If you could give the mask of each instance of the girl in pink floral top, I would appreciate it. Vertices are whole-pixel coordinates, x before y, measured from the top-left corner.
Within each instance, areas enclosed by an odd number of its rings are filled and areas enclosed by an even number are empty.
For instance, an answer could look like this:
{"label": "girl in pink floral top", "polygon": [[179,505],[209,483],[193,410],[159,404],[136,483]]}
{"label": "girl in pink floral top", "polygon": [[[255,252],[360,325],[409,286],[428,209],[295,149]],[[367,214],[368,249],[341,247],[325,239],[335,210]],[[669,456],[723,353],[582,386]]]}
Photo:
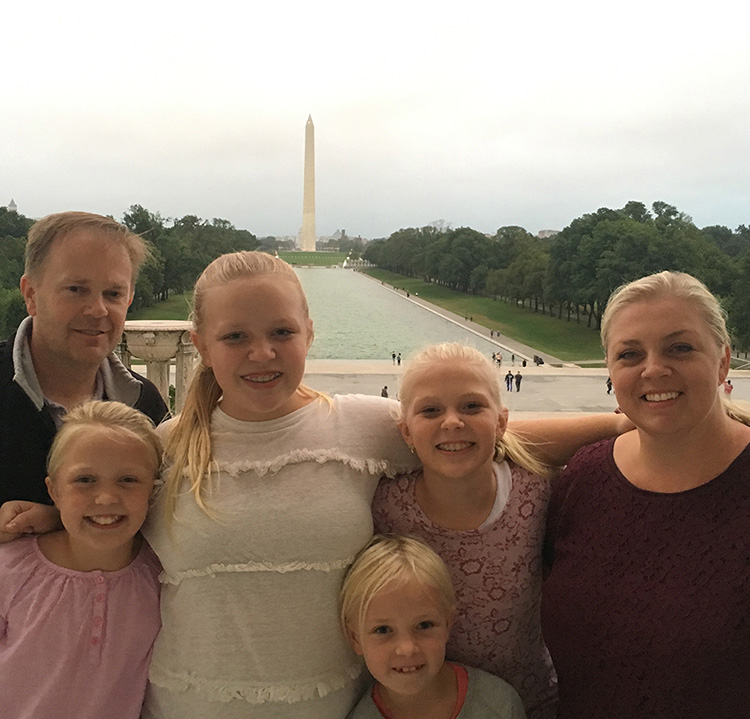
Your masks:
{"label": "girl in pink floral top", "polygon": [[147,512],[161,462],[161,447],[149,419],[137,410],[115,401],[94,401],[76,407],[67,414],[50,450],[46,483],[64,528],[47,534],[25,537],[0,548],[0,715],[17,719],[56,719],[60,717],[106,717],[110,719],[138,719],[141,714],[152,647],[160,626],[158,573],[159,561],[139,533]]}
{"label": "girl in pink floral top", "polygon": [[479,352],[459,344],[443,344],[425,348],[408,363],[400,389],[401,411],[399,426],[406,441],[423,463],[421,471],[392,480],[382,479],[374,497],[373,512],[376,532],[417,536],[434,549],[448,565],[457,595],[457,613],[446,650],[449,659],[496,674],[511,684],[521,696],[530,719],[552,719],[556,712],[556,679],[541,633],[539,611],[542,578],[541,555],[549,493],[550,468],[531,455],[524,441],[507,430],[507,409],[502,406],[496,368]]}

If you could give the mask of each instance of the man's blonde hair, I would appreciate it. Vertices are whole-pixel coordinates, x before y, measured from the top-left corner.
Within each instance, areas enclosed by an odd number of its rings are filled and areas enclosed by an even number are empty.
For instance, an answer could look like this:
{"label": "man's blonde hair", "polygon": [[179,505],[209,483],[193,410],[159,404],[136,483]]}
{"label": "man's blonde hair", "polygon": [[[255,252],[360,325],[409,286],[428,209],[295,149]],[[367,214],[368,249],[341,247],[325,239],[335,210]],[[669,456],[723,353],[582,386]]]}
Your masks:
{"label": "man's blonde hair", "polygon": [[31,278],[38,279],[44,269],[45,264],[54,244],[72,231],[83,230],[102,235],[125,250],[131,262],[132,282],[134,286],[141,266],[150,254],[150,249],[142,238],[111,218],[97,214],[77,211],[69,211],[49,215],[37,221],[29,230],[25,253],[25,275]]}

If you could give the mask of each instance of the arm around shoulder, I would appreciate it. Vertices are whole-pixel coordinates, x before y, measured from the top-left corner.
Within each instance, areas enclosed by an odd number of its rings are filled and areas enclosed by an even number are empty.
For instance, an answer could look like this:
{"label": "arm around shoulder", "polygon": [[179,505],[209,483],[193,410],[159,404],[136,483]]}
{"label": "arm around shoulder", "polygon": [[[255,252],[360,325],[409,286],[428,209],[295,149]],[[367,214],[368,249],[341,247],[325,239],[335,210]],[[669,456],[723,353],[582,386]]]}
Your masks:
{"label": "arm around shoulder", "polygon": [[58,510],[53,506],[19,500],[6,502],[0,507],[0,543],[8,542],[18,538],[24,534],[38,534],[50,532],[61,528],[60,518]]}
{"label": "arm around shoulder", "polygon": [[508,422],[508,429],[529,444],[529,450],[548,464],[563,465],[583,446],[611,437],[619,435],[634,429],[634,424],[622,413],[603,413],[598,414],[569,417],[514,421]]}

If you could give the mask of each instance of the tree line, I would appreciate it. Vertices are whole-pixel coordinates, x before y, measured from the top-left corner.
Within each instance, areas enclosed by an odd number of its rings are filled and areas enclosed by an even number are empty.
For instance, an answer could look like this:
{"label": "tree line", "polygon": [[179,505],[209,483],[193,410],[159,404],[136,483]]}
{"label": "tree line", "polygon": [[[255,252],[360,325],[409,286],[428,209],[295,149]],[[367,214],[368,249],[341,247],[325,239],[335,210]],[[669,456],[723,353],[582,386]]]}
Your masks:
{"label": "tree line", "polygon": [[[213,259],[226,252],[257,249],[261,244],[251,232],[235,228],[231,223],[223,219],[205,220],[191,214],[179,219],[169,220],[138,205],[132,205],[121,220],[130,230],[142,236],[152,252],[142,267],[136,286],[132,309],[148,306],[168,298],[171,293],[180,293],[192,288],[199,274]],[[10,335],[26,315],[25,303],[18,288],[24,265],[24,250],[28,231],[34,221],[18,213],[0,207],[0,340]]]}
{"label": "tree line", "polygon": [[[542,239],[517,226],[500,227],[492,237],[467,227],[452,229],[441,221],[422,228],[399,229],[387,238],[367,243],[363,258],[384,269],[435,282],[466,293],[482,294],[569,321],[586,322],[597,329],[609,295],[618,285],[664,268],[688,272],[703,280],[720,299],[728,314],[731,331],[740,349],[750,348],[750,227],[741,224],[735,231],[723,226],[696,227],[691,218],[665,202],[654,202],[650,210],[641,202],[630,201],[621,209],[602,208],[577,218],[554,237]],[[180,219],[167,219],[138,205],[131,205],[121,221],[147,241],[153,253],[143,267],[135,290],[133,308],[145,307],[192,288],[197,276],[214,258],[226,252],[258,249],[275,250],[275,237],[258,239],[249,231],[235,228],[229,221],[216,218],[210,221],[189,214]],[[33,220],[0,207],[0,338],[7,337],[27,314],[18,286],[23,271],[25,239]]]}
{"label": "tree line", "polygon": [[462,292],[486,295],[562,319],[586,323],[597,330],[609,295],[621,284],[660,270],[676,270],[690,273],[703,281],[720,299],[728,314],[732,334],[740,349],[750,348],[750,227],[741,224],[735,232],[723,226],[696,227],[691,218],[665,202],[654,202],[650,210],[642,202],[630,201],[621,209],[602,208],[577,218],[553,237],[542,239],[517,226],[500,227],[492,237],[467,227],[448,229],[441,224],[399,230],[386,239],[370,242],[362,257],[384,269],[443,285]]}

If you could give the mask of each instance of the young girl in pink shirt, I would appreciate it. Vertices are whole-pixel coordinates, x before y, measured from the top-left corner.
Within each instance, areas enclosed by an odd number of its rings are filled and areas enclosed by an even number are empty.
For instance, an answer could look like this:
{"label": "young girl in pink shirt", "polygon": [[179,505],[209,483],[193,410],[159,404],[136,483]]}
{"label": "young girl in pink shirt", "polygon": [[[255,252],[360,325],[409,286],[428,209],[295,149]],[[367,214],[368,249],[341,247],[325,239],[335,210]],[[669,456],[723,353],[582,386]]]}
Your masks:
{"label": "young girl in pink shirt", "polygon": [[550,468],[528,451],[529,443],[507,429],[507,410],[501,402],[497,368],[477,350],[455,343],[429,346],[407,362],[399,392],[401,411],[399,424],[403,437],[422,462],[422,469],[394,480],[382,479],[372,502],[376,533],[419,536],[447,563],[457,594],[457,610],[447,648],[448,658],[502,677],[519,692],[530,719],[553,719],[556,711],[556,682],[549,655],[542,639],[540,623],[541,555],[550,490]]}
{"label": "young girl in pink shirt", "polygon": [[148,417],[119,402],[89,402],[68,413],[50,451],[46,483],[65,529],[43,535],[23,537],[0,548],[0,714],[15,719],[57,719],[61,717],[106,717],[110,719],[137,719],[141,712],[152,645],[159,628],[158,560],[138,533],[146,515],[161,461],[161,447]]}

